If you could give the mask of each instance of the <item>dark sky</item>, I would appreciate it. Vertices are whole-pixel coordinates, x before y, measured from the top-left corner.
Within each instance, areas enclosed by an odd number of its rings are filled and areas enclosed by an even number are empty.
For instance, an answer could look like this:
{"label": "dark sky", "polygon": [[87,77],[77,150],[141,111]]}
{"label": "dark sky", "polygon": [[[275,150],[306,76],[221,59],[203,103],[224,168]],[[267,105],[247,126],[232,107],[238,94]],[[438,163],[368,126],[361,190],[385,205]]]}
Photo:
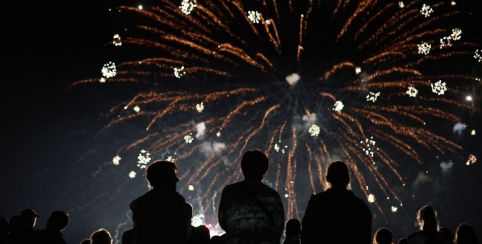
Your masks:
{"label": "dark sky", "polygon": [[[108,182],[109,176],[115,177],[115,172],[108,172],[106,177],[99,179],[92,172],[104,170],[103,166],[115,152],[115,142],[110,142],[97,136],[97,131],[106,123],[102,115],[121,97],[104,89],[67,89],[72,82],[80,79],[100,76],[100,66],[107,61],[108,54],[105,45],[111,38],[116,26],[107,11],[111,1],[13,1],[2,6],[1,29],[1,57],[4,61],[1,66],[0,99],[1,116],[0,123],[3,132],[0,141],[1,168],[0,185],[0,216],[8,217],[24,208],[31,207],[37,209],[45,221],[50,211],[58,209],[72,210],[72,223],[66,233],[69,242],[75,243],[97,228],[105,226],[111,229],[124,220],[128,202],[145,189],[139,186],[122,198],[109,198],[110,193],[120,191],[122,182]],[[482,190],[482,166],[478,164],[469,169],[461,166],[455,168],[451,175],[439,174],[433,185],[427,186],[427,198],[442,210],[441,216],[451,228],[461,221],[472,222],[478,229],[482,229]],[[482,23],[482,13],[479,0],[471,0],[464,3],[467,9],[471,9],[476,17],[473,24],[469,24],[469,34],[481,41],[482,35],[476,23]],[[414,207],[399,214],[402,223],[413,223]],[[468,146],[479,154],[482,150],[479,137]],[[471,123],[482,134],[481,118],[471,117]],[[439,163],[431,166],[430,170],[439,170]],[[412,231],[415,227],[409,226],[401,231]],[[389,219],[393,225],[400,222]],[[91,195],[86,189],[92,189]],[[91,185],[84,184],[92,181]]]}

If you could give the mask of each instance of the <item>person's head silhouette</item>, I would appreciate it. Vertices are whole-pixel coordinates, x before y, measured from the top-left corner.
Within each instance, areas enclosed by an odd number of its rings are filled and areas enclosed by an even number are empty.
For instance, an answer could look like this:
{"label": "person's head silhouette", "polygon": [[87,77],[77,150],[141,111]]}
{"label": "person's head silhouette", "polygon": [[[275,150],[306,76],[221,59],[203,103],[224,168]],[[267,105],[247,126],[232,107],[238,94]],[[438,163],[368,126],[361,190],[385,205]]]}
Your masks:
{"label": "person's head silhouette", "polygon": [[350,178],[348,169],[345,163],[340,161],[336,161],[338,162],[334,162],[329,166],[326,178],[327,181],[331,184],[332,188],[339,189],[346,189],[350,181]]}
{"label": "person's head silhouette", "polygon": [[478,244],[479,242],[474,229],[468,224],[460,224],[457,228],[455,236],[455,244]]}
{"label": "person's head silhouette", "polygon": [[31,229],[35,226],[37,219],[37,218],[41,217],[36,213],[36,211],[32,209],[23,209],[20,215],[21,217],[21,221],[24,229]]}
{"label": "person's head silhouette", "polygon": [[62,211],[53,211],[47,221],[46,228],[50,230],[61,231],[65,229],[69,222],[69,218],[68,214]]}
{"label": "person's head silhouette", "polygon": [[148,166],[146,170],[146,176],[149,183],[153,188],[171,188],[176,185],[179,180],[176,175],[177,168],[175,164],[171,162],[167,161],[155,161]]}
{"label": "person's head silhouette", "polygon": [[384,228],[380,228],[375,234],[375,238],[374,238],[376,242],[374,243],[379,244],[392,244],[394,240],[394,238],[392,232],[388,229]]}
{"label": "person's head silhouette", "polygon": [[291,219],[287,222],[286,227],[286,236],[299,236],[301,233],[301,224],[299,220],[297,219]]}
{"label": "person's head silhouette", "polygon": [[266,155],[262,152],[258,150],[251,150],[246,152],[245,152],[242,158],[241,163],[241,168],[245,179],[252,180],[261,181],[268,169],[269,161]]}
{"label": "person's head silhouette", "polygon": [[112,242],[112,237],[110,233],[110,232],[105,229],[102,228],[93,233],[90,238],[91,240],[91,244],[111,244]]}
{"label": "person's head silhouette", "polygon": [[418,211],[417,216],[417,220],[420,227],[422,231],[427,232],[436,232],[438,229],[438,223],[437,219],[436,212],[431,206],[427,205],[425,205]]}

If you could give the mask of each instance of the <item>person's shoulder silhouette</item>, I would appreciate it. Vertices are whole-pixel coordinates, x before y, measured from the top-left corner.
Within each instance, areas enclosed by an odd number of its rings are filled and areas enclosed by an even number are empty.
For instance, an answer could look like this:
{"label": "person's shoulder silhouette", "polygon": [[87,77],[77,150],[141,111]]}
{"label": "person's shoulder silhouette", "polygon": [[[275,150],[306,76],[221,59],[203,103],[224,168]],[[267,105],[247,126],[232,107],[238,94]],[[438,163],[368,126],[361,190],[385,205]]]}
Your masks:
{"label": "person's shoulder silhouette", "polygon": [[258,150],[253,150],[245,152],[241,161],[241,169],[244,176],[244,180],[225,187],[223,190],[218,211],[218,219],[221,226],[226,232],[226,243],[249,243],[259,241],[264,241],[267,243],[278,243],[283,231],[284,223],[284,211],[280,196],[275,190],[264,184],[262,181],[269,167],[269,161],[266,155],[262,152]]}
{"label": "person's shoulder silhouette", "polygon": [[166,161],[157,161],[150,164],[146,170],[146,177],[152,189],[140,197],[133,201],[130,205],[133,215],[135,238],[136,243],[140,244],[163,243],[177,243],[182,244],[187,242],[188,235],[191,217],[189,213],[189,207],[183,196],[176,191],[176,185],[179,180],[176,175],[177,168],[174,163]]}
{"label": "person's shoulder silhouette", "polygon": [[345,163],[339,161],[333,163],[329,166],[326,179],[332,185],[327,191],[313,195],[310,199],[302,221],[302,243],[310,244],[311,243],[365,243],[367,244],[371,242],[371,231],[372,219],[371,212],[366,203],[354,195],[353,192],[347,189],[350,180],[349,171]]}

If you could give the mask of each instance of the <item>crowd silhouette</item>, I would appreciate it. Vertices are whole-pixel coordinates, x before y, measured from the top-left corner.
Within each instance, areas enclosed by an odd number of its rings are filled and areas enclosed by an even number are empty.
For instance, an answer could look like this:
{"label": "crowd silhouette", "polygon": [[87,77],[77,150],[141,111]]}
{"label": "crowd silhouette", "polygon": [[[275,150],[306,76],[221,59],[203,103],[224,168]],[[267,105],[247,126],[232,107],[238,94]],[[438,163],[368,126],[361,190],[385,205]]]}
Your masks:
{"label": "crowd silhouette", "polygon": [[[326,177],[331,187],[325,191],[311,196],[302,220],[290,219],[285,223],[284,209],[279,193],[262,182],[269,166],[269,161],[266,155],[257,149],[244,153],[241,162],[241,169],[245,180],[227,186],[223,189],[218,210],[218,222],[226,234],[210,237],[209,229],[203,225],[196,227],[191,226],[192,207],[176,189],[177,181],[177,168],[174,163],[166,161],[155,161],[146,168],[146,177],[151,189],[130,204],[134,228],[122,233],[122,244],[279,244],[285,231],[284,244],[396,244],[392,231],[386,228],[380,228],[372,236],[372,215],[366,203],[347,188],[350,182],[350,173],[347,166],[342,161],[334,162],[329,166]],[[45,228],[40,230],[35,228],[38,215],[33,209],[25,209],[18,215],[13,215],[8,221],[4,218],[0,218],[0,244],[28,244],[32,243],[65,244],[62,234],[69,222],[69,215],[62,211],[53,211],[48,219]],[[399,244],[479,244],[474,228],[467,224],[460,224],[455,231],[439,226],[436,212],[432,206],[426,205],[419,210],[416,216],[420,230],[398,241]],[[100,229],[92,233],[90,237],[80,242],[82,244],[113,244],[113,238],[107,229]]]}

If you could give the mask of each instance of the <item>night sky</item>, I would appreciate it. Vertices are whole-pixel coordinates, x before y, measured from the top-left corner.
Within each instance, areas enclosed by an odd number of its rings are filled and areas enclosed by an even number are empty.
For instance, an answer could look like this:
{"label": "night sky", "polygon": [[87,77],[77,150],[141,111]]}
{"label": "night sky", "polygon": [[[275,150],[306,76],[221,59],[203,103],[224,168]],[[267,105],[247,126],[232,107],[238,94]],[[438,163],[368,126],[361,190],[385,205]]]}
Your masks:
{"label": "night sky", "polygon": [[[117,149],[123,142],[122,138],[131,136],[128,132],[116,131],[106,135],[102,129],[108,120],[104,116],[112,106],[133,94],[126,88],[117,88],[115,93],[107,87],[95,88],[91,86],[69,89],[69,85],[78,80],[99,76],[102,65],[109,60],[109,51],[106,46],[118,26],[106,10],[113,5],[110,1],[41,1],[7,3],[2,7],[1,34],[1,55],[2,59],[0,85],[1,112],[0,127],[3,131],[0,142],[1,163],[0,168],[0,216],[9,217],[25,208],[35,208],[42,217],[38,227],[42,227],[51,211],[64,210],[69,212],[72,220],[64,235],[69,243],[77,243],[99,227],[106,227],[115,234],[115,229],[121,224],[120,230],[124,230],[131,225],[126,216],[129,202],[147,189],[141,176],[130,182],[126,177],[118,177],[110,162]],[[410,201],[396,214],[388,213],[375,221],[375,228],[383,225],[385,219],[388,226],[394,230],[397,238],[415,231],[415,212],[423,203],[432,203],[439,212],[442,226],[453,227],[462,222],[468,222],[475,226],[482,238],[482,167],[480,162],[467,168],[462,161],[457,161],[449,173],[441,172],[441,161],[426,164],[425,169],[431,172],[431,180],[420,185],[417,199]],[[482,8],[479,0],[460,1],[462,8],[473,13],[463,28],[467,35],[482,44]],[[468,116],[466,123],[479,132],[477,137],[471,137],[466,133],[456,139],[482,160],[482,119],[479,112]],[[472,73],[482,75],[481,66]],[[481,98],[475,93],[476,104],[480,104]],[[412,172],[415,177],[419,169]]]}

